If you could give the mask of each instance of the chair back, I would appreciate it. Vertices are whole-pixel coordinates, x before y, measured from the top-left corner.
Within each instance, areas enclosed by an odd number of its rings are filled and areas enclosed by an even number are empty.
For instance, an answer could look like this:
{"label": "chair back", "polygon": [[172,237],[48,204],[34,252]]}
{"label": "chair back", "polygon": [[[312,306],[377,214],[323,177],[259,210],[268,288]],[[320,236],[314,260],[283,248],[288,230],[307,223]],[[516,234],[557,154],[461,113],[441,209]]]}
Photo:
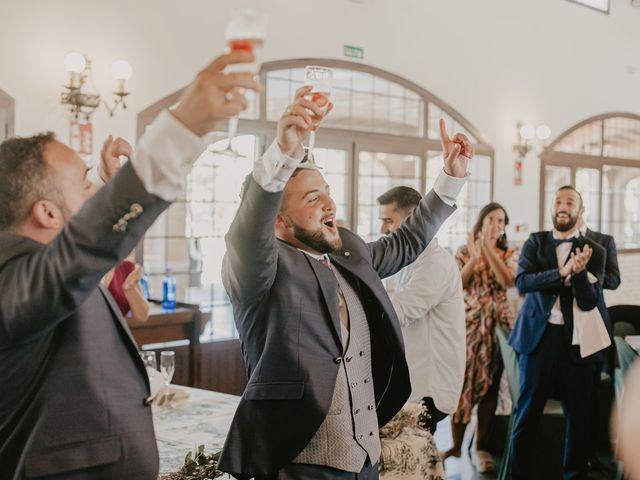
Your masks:
{"label": "chair back", "polygon": [[[611,325],[615,332],[617,333],[616,324],[624,322],[619,328],[624,329],[626,335],[640,335],[640,305],[615,305],[607,308]],[[632,331],[628,331],[631,327]],[[624,335],[619,335],[623,337]]]}
{"label": "chair back", "polygon": [[500,326],[496,328],[496,333],[507,378],[508,386],[514,410],[518,401],[520,389],[519,380],[519,364],[516,352],[508,343],[509,331],[504,327]]}
{"label": "chair back", "polygon": [[622,379],[624,379],[628,370],[631,365],[638,357],[638,353],[622,338],[616,335],[614,338],[617,355],[618,363],[622,375]]}

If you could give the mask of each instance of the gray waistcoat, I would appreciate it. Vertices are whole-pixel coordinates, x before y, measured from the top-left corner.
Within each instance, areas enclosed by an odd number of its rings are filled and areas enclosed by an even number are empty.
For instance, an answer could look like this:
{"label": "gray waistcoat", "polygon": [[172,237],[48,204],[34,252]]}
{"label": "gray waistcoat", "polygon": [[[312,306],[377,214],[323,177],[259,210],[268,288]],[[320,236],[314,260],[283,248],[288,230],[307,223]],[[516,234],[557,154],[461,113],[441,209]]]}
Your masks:
{"label": "gray waistcoat", "polygon": [[336,268],[332,267],[345,299],[350,319],[350,333],[343,328],[343,345],[347,345],[337,377],[332,402],[328,414],[316,433],[309,443],[292,462],[321,465],[352,472],[361,472],[368,455],[372,464],[377,463],[380,453],[380,445],[370,358],[371,353],[369,328],[364,310],[357,294]]}

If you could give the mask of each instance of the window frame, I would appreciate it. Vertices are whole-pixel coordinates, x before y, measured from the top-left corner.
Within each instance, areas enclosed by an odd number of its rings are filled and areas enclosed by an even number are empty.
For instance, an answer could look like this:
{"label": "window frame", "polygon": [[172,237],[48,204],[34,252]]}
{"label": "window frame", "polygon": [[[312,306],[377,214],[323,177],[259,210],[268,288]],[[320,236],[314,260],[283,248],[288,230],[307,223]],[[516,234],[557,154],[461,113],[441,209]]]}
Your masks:
{"label": "window frame", "polygon": [[[421,120],[423,127],[422,136],[410,136],[351,130],[339,128],[323,127],[317,137],[316,148],[341,149],[347,151],[347,224],[356,231],[358,223],[358,183],[359,155],[360,151],[382,152],[414,155],[420,159],[419,178],[420,189],[424,191],[427,184],[427,168],[428,152],[442,151],[439,139],[429,139],[429,106],[433,104],[468,132],[475,137],[475,145],[476,153],[489,157],[491,170],[489,195],[491,200],[494,198],[495,152],[484,135],[458,112],[438,97],[416,84],[390,72],[363,64],[344,60],[317,58],[300,58],[267,62],[262,65],[259,75],[261,84],[265,86],[265,90],[258,97],[257,118],[239,118],[238,135],[249,134],[258,136],[260,148],[257,153],[261,155],[276,132],[277,122],[267,120],[267,72],[297,68],[303,68],[307,65],[319,65],[331,68],[358,71],[393,82],[412,91],[422,99],[424,106]],[[168,95],[139,113],[137,121],[137,139],[141,137],[147,127],[163,109],[173,106],[177,103],[183,91],[182,89]],[[136,248],[135,257],[137,262],[143,263],[144,237]]]}
{"label": "window frame", "polygon": [[588,5],[579,0],[565,0],[571,3],[573,3],[597,12],[608,15],[610,14],[611,4],[611,0],[607,0],[607,9],[605,10],[595,7],[591,5]]}

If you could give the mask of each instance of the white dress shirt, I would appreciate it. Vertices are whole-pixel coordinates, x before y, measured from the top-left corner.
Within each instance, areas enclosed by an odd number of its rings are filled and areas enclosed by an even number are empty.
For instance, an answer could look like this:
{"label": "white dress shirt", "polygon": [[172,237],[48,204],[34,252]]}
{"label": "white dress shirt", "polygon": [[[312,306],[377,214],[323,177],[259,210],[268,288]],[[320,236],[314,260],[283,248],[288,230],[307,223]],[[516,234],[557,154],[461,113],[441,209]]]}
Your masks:
{"label": "white dress shirt", "polygon": [[463,384],[466,359],[465,307],[460,273],[454,258],[433,239],[416,261],[393,276],[388,283],[389,295],[401,325],[410,374],[412,389],[411,401],[418,402],[424,397],[432,397],[437,409],[450,415],[456,411]]}
{"label": "white dress shirt", "polygon": [[[265,191],[276,192],[284,190],[286,183],[303,158],[302,154],[299,158],[290,157],[282,153],[276,140],[274,140],[263,156],[259,158],[254,162],[253,171],[253,178]],[[456,199],[466,182],[466,177],[456,177],[450,176],[442,170],[434,184],[433,190],[445,203],[451,206],[455,205]]]}
{"label": "white dress shirt", "polygon": [[[184,191],[186,179],[194,163],[205,149],[206,145],[202,138],[193,133],[174,117],[168,110],[164,110],[158,116],[140,139],[136,150],[130,160],[135,171],[148,192],[156,195],[166,201],[176,201]],[[99,174],[99,166],[94,166],[87,174],[88,180],[101,187],[104,183]]]}

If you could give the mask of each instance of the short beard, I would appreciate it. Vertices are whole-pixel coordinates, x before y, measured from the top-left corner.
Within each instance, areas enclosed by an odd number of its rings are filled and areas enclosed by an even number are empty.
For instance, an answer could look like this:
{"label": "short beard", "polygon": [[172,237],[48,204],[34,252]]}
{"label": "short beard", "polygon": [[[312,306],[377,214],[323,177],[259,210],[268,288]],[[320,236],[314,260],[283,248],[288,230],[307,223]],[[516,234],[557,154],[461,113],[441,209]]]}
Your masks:
{"label": "short beard", "polygon": [[570,220],[567,224],[562,224],[558,223],[555,215],[552,220],[554,228],[558,231],[561,232],[567,232],[573,230],[576,225],[578,220],[578,216],[574,217],[569,216]]}
{"label": "short beard", "polygon": [[342,248],[342,242],[339,236],[335,246],[329,243],[324,238],[321,230],[312,231],[304,229],[293,224],[293,234],[296,239],[318,252],[323,254],[336,252]]}

